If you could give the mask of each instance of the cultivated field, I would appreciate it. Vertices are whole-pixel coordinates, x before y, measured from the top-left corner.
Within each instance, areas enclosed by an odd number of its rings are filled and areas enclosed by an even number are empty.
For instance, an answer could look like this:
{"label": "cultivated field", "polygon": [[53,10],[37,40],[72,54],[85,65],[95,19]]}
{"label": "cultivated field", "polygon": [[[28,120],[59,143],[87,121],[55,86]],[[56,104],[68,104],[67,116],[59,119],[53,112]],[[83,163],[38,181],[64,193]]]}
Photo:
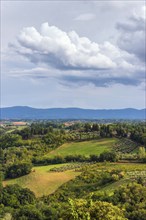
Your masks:
{"label": "cultivated field", "polygon": [[52,151],[47,155],[51,156],[62,155],[62,156],[71,155],[83,155],[88,156],[92,154],[98,155],[105,151],[111,151],[113,147],[113,146],[117,141],[117,139],[115,138],[105,138],[107,139],[103,139],[88,141],[76,142],[66,143],[56,149]]}
{"label": "cultivated field", "polygon": [[81,173],[73,170],[69,170],[64,172],[50,172],[50,168],[51,169],[56,167],[57,168],[64,166],[66,166],[66,164],[56,164],[58,165],[54,165],[35,167],[33,168],[31,173],[25,176],[14,179],[4,181],[3,184],[4,186],[10,184],[17,184],[25,188],[28,188],[34,192],[37,197],[43,196],[44,195],[48,195],[52,193],[58,189],[62,184],[72,179],[73,179]]}

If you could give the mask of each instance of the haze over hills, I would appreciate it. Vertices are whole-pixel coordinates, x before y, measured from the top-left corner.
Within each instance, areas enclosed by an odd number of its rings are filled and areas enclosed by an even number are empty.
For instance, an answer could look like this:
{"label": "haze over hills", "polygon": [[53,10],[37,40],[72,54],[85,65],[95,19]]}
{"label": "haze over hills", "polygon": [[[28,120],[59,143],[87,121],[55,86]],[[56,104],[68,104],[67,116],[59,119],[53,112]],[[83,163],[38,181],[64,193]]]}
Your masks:
{"label": "haze over hills", "polygon": [[119,109],[101,109],[97,110],[91,109],[71,108],[56,108],[40,109],[24,106],[16,106],[14,107],[10,107],[0,108],[0,119],[138,119],[142,120],[146,118],[146,109],[142,109],[140,110],[131,108]]}

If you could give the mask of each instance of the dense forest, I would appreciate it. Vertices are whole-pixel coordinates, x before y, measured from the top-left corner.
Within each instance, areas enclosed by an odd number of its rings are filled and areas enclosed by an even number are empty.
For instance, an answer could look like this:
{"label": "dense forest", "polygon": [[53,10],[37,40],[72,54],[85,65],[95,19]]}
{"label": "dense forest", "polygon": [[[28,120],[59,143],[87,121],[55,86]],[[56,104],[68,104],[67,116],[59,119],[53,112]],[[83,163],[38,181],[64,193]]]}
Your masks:
{"label": "dense forest", "polygon": [[[41,220],[55,220],[59,219],[66,220],[83,220],[97,219],[106,220],[120,220],[124,219],[135,220],[146,220],[146,162],[146,155],[145,151],[146,145],[146,129],[145,122],[110,122],[108,123],[88,121],[76,121],[72,122],[54,121],[46,121],[42,122],[32,122],[23,127],[16,127],[9,125],[0,126],[1,137],[0,135],[0,219]],[[35,173],[35,167],[44,167],[51,166],[50,172],[54,173],[69,172],[73,170],[77,173],[76,177],[59,186],[59,188],[49,195],[37,196],[33,191],[26,187],[23,187],[19,184],[5,184],[6,180],[11,180],[27,176],[33,172]],[[98,144],[101,150],[94,151]],[[129,172],[137,172],[134,177]],[[84,152],[85,147],[88,147],[88,152]],[[113,143],[108,148],[107,147],[109,143]],[[78,147],[79,145],[79,150],[74,151]],[[59,167],[55,168],[58,163]],[[81,147],[84,151],[80,151]]]}

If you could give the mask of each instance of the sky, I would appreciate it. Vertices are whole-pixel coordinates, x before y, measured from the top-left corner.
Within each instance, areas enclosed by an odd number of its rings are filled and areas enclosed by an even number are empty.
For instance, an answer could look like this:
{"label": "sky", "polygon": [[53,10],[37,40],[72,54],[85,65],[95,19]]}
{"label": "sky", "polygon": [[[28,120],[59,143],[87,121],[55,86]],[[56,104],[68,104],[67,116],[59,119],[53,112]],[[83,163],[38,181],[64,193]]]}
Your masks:
{"label": "sky", "polygon": [[16,106],[29,106],[39,108],[68,107],[75,107],[93,109],[110,109],[133,108],[141,109],[146,107],[145,103],[146,71],[145,59],[146,39],[146,12],[145,1],[135,0],[131,1],[127,0],[105,1],[53,1],[33,0],[29,1],[21,0],[14,1],[1,0],[1,107]]}

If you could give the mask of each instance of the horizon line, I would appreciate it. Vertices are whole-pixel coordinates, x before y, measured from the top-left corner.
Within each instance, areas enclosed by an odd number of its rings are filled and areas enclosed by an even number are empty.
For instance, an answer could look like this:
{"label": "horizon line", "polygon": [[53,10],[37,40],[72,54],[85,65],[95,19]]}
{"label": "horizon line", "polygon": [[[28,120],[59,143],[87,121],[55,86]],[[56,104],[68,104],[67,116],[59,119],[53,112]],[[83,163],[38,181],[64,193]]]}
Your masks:
{"label": "horizon line", "polygon": [[76,107],[48,107],[44,108],[40,107],[34,107],[23,105],[14,105],[16,106],[11,106],[1,107],[0,105],[0,109],[7,108],[12,108],[21,107],[25,107],[35,109],[40,109],[44,110],[49,109],[75,109],[90,110],[120,110],[129,109],[142,110],[146,110],[146,107],[144,108],[126,107],[120,108],[92,108]]}

